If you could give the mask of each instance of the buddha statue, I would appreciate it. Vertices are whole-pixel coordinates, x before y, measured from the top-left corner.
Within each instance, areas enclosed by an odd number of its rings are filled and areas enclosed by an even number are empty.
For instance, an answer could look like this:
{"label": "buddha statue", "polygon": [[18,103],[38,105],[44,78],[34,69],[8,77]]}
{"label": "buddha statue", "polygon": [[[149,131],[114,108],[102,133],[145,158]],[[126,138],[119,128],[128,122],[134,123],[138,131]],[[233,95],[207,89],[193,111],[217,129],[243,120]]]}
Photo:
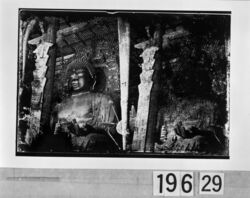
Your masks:
{"label": "buddha statue", "polygon": [[68,64],[66,67],[65,75],[63,81],[67,96],[59,103],[54,106],[51,116],[51,120],[50,124],[52,132],[57,136],[63,133],[68,135],[71,140],[73,151],[85,152],[110,152],[120,150],[119,136],[115,129],[118,119],[114,103],[111,97],[106,94],[97,92],[95,89],[95,83],[96,83],[94,67],[87,61],[80,61],[76,59]]}

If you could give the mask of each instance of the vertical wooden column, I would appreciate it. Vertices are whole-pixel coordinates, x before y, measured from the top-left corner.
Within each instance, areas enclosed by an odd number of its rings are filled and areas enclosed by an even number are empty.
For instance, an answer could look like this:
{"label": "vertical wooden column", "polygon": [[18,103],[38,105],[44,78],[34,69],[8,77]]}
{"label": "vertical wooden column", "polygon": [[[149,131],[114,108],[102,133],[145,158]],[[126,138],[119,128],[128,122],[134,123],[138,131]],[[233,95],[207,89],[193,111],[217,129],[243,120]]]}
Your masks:
{"label": "vertical wooden column", "polygon": [[152,152],[154,151],[154,147],[156,130],[157,120],[158,109],[158,105],[160,86],[160,79],[162,67],[161,56],[162,36],[161,25],[157,23],[156,28],[154,35],[154,44],[158,49],[158,50],[155,55],[154,72],[152,79],[153,83],[153,84],[150,95],[150,102],[148,120],[146,139],[146,143],[145,150],[147,152]]}
{"label": "vertical wooden column", "polygon": [[136,124],[136,128],[134,132],[132,148],[134,151],[145,152],[150,152],[154,151],[154,145],[157,120],[158,104],[158,94],[160,87],[160,80],[159,78],[161,70],[161,61],[160,56],[162,39],[160,23],[159,25],[157,25],[153,36],[149,38],[149,40],[143,42],[135,45],[135,48],[144,50],[140,56],[141,56],[143,60],[142,66],[142,73],[140,74],[140,78],[141,82],[138,87],[139,91],[138,107],[137,111]]}
{"label": "vertical wooden column", "polygon": [[[20,39],[22,43],[20,43],[20,47],[22,44],[22,47],[21,47],[23,51],[22,58],[22,66],[21,71],[22,69],[21,73],[22,81],[23,82],[25,78],[25,69],[27,57],[28,45],[27,47],[29,37],[31,32],[33,29],[38,20],[37,19],[37,18],[33,19],[28,23],[28,24],[25,32],[23,37],[21,38],[23,39]],[[20,36],[22,36],[21,34]]]}
{"label": "vertical wooden column", "polygon": [[126,148],[126,137],[128,133],[128,105],[129,85],[129,65],[130,45],[130,26],[128,22],[121,18],[118,18],[118,28],[119,48],[119,54],[120,74],[120,88],[121,96],[120,94],[121,100],[121,111],[122,125],[123,145],[123,150],[127,149]]}
{"label": "vertical wooden column", "polygon": [[49,57],[47,64],[48,68],[46,75],[46,79],[47,79],[44,90],[43,95],[42,111],[41,120],[41,129],[46,133],[49,128],[49,123],[50,119],[51,107],[53,91],[54,81],[54,77],[56,61],[56,33],[58,29],[58,22],[56,18],[54,17],[51,17],[47,18],[48,24],[49,22],[46,34],[44,41],[50,43],[54,45],[50,48],[48,53]]}
{"label": "vertical wooden column", "polygon": [[153,66],[155,61],[154,56],[158,48],[153,46],[148,46],[150,41],[146,42],[140,43],[134,46],[139,49],[143,49],[143,53],[140,55],[143,59],[143,62],[141,66],[142,68],[142,73],[140,74],[140,78],[141,82],[138,86],[139,92],[138,106],[137,109],[136,126],[133,137],[133,141],[132,148],[135,151],[141,152],[145,152],[145,151],[147,128],[149,120],[149,118],[150,94],[152,89],[153,83],[152,79],[154,72]]}

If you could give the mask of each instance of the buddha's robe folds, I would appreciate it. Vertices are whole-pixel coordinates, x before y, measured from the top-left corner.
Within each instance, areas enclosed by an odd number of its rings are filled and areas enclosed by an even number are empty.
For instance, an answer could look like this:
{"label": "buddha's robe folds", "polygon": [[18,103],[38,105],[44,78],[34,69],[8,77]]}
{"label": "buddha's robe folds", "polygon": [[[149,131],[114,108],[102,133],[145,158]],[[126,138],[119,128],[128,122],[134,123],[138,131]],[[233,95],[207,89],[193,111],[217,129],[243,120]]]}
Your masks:
{"label": "buddha's robe folds", "polygon": [[73,146],[78,148],[81,150],[89,150],[86,146],[90,145],[89,142],[90,138],[93,144],[100,145],[107,141],[107,134],[104,138],[103,134],[95,135],[91,134],[84,136],[80,136],[76,134],[69,130],[68,123],[76,122],[80,130],[84,128],[86,124],[91,126],[95,129],[100,130],[100,129],[109,130],[109,126],[115,126],[116,119],[115,118],[115,111],[114,104],[111,98],[107,95],[100,93],[95,93],[87,92],[73,95],[55,106],[53,114],[56,115],[56,120],[53,122],[60,122],[62,126],[61,131],[71,134],[71,137]]}

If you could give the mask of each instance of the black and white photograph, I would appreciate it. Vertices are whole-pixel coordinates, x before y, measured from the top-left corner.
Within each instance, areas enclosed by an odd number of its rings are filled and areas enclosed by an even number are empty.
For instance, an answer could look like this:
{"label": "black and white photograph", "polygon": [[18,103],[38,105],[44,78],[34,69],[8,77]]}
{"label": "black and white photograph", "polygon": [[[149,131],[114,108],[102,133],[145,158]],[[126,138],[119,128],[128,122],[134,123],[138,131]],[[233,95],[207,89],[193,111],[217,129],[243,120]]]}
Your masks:
{"label": "black and white photograph", "polygon": [[195,197],[248,198],[250,193],[250,157],[249,152],[250,132],[250,95],[249,86],[250,60],[249,56],[250,46],[250,0],[156,0],[152,1],[128,0],[124,1],[108,0],[62,0],[58,1],[44,0],[0,0],[0,177],[0,197],[12,198],[43,197],[90,197],[115,198]]}
{"label": "black and white photograph", "polygon": [[229,98],[230,92],[230,47],[231,11],[178,11],[72,10],[34,9],[20,8],[18,12],[18,50],[17,71],[16,156],[23,156],[116,157],[203,158],[228,159],[230,155],[230,126]]}

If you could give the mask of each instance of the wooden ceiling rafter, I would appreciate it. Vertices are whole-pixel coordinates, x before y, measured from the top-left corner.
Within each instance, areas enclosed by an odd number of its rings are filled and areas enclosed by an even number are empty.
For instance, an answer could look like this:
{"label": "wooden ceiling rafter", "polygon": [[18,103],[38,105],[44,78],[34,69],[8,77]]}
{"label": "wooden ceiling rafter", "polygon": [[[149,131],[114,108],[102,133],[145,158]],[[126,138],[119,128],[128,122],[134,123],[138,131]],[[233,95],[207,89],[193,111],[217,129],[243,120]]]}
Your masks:
{"label": "wooden ceiling rafter", "polygon": [[68,43],[69,42],[65,39],[64,35],[62,39],[64,43],[66,43],[67,46],[72,49],[73,53],[77,52],[76,51],[72,46],[72,45]]}
{"label": "wooden ceiling rafter", "polygon": [[[74,34],[80,42],[85,46],[87,46],[83,39],[79,36],[78,32],[73,32],[73,36]],[[65,24],[69,26],[70,27],[72,27],[71,23],[66,19],[64,17]],[[79,32],[81,32],[80,30]]]}
{"label": "wooden ceiling rafter", "polygon": [[[100,34],[101,36],[102,37],[107,37],[114,33],[113,28],[105,21],[104,20],[103,24],[109,31],[103,33],[99,32],[99,28],[95,28],[99,25],[96,23],[92,23],[88,21],[87,21],[76,23],[69,22],[68,19],[64,17],[60,19],[60,27],[62,28],[57,31],[57,38],[56,42],[59,48],[57,53],[57,57],[64,56],[73,53],[75,54],[77,52],[77,48],[83,48],[87,46],[87,43],[91,42],[92,47],[95,48],[97,40],[100,39]],[[42,35],[32,39],[28,41],[29,44],[34,45],[38,45],[40,41],[44,38],[46,38],[46,33]],[[86,39],[85,37],[85,33],[87,34]]]}
{"label": "wooden ceiling rafter", "polygon": [[[77,24],[67,28],[61,29],[57,31],[57,37],[60,38],[62,37],[59,35],[64,35],[64,37],[72,34],[75,32],[78,32],[84,29],[88,23],[84,22]],[[34,45],[38,45],[40,42],[40,40],[44,40],[42,39],[46,37],[46,34],[43,35],[38,37],[37,37],[28,41],[29,44]]]}

